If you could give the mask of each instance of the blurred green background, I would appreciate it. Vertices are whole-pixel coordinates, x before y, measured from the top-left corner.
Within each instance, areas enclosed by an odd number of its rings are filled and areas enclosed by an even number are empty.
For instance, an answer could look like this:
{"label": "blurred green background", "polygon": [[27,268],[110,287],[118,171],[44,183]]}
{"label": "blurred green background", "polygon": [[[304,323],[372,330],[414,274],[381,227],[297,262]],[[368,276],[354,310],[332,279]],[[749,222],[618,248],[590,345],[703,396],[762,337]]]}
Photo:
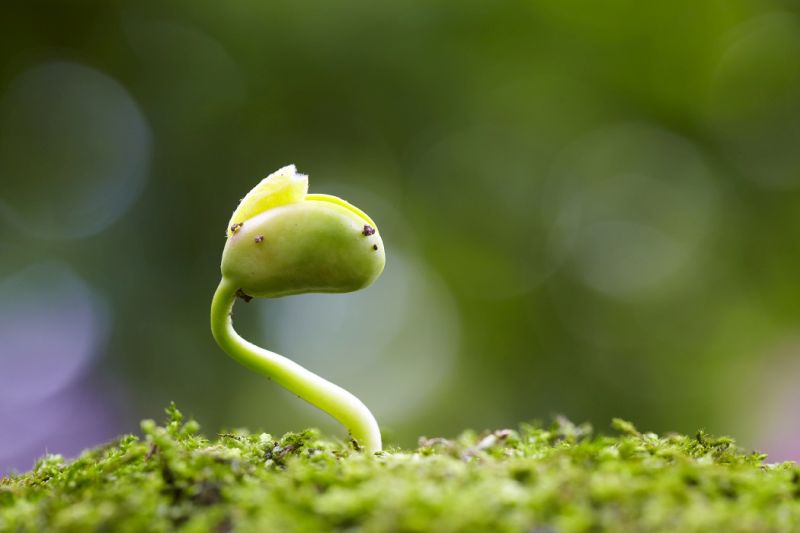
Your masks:
{"label": "blurred green background", "polygon": [[800,459],[800,286],[800,9],[796,2],[740,0],[652,2],[614,1],[309,2],[241,0],[234,2],[4,2],[0,19],[0,469],[25,469],[45,450],[70,454],[121,432],[135,431],[141,417],[158,417],[170,399],[203,423],[207,432],[243,425],[276,433],[311,425],[344,435],[327,417],[232,361],[213,343],[208,326],[209,303],[217,282],[226,221],[238,200],[265,175],[291,162],[310,177],[311,191],[340,195],[368,212],[378,223],[387,247],[387,272],[372,288],[355,294],[305,296],[237,305],[237,325],[245,337],[301,362],[354,392],[371,407],[393,443],[412,445],[419,434],[450,436],[464,428],[496,428],[560,413],[604,430],[612,416],[623,417],[648,430],[727,433],[780,459]]}

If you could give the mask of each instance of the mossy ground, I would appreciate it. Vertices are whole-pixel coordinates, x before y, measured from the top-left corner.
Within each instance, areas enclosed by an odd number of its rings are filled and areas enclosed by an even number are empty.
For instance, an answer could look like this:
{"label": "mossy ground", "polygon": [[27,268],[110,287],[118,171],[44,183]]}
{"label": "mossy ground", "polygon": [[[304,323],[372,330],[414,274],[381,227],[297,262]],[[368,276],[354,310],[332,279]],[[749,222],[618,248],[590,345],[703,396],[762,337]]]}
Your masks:
{"label": "mossy ground", "polygon": [[453,440],[423,438],[417,451],[391,450],[372,457],[353,449],[352,444],[322,440],[314,430],[275,438],[267,434],[229,433],[212,440],[199,435],[196,422],[186,422],[173,406],[164,428],[151,421],[142,422],[143,438],[128,436],[85,453],[71,463],[54,454],[41,459],[31,472],[0,479],[0,531],[282,531],[529,531],[800,531],[800,469],[795,464],[765,465],[763,455],[741,452],[729,438],[713,438],[701,432],[694,436],[641,434],[628,422],[614,421],[617,437],[594,436],[589,428],[560,420],[549,428],[530,426],[481,434],[468,432]]}

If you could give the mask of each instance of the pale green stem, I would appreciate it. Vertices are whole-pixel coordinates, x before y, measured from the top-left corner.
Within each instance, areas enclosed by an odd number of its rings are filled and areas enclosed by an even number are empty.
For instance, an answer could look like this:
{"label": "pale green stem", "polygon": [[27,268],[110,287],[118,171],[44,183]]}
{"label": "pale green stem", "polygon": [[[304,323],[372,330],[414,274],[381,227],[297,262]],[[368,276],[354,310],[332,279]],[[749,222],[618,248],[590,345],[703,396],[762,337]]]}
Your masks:
{"label": "pale green stem", "polygon": [[214,338],[221,348],[238,362],[276,382],[294,394],[331,415],[348,429],[352,437],[369,453],[380,451],[382,447],[379,427],[371,412],[359,399],[344,389],[320,377],[289,359],[276,353],[266,350],[243,339],[233,328],[231,315],[238,288],[223,277],[216,291],[212,302],[211,313],[211,327]]}

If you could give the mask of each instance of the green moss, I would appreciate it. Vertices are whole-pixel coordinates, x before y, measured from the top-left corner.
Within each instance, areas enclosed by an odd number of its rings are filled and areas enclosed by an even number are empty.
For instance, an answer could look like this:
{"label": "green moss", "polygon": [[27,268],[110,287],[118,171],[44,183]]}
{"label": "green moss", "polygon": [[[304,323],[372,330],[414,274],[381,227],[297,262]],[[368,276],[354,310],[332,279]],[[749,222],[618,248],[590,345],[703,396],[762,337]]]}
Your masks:
{"label": "green moss", "polygon": [[422,439],[416,451],[391,450],[371,457],[353,449],[351,444],[324,440],[313,430],[276,438],[266,434],[232,433],[210,440],[199,435],[197,422],[185,422],[173,405],[164,428],[151,421],[142,422],[143,438],[128,436],[87,452],[69,464],[56,454],[44,457],[31,472],[0,480],[0,531],[172,531],[413,531],[791,531],[800,529],[800,470],[795,464],[765,465],[763,455],[741,452],[730,438],[714,438],[700,431],[696,436],[641,434],[628,422],[614,420],[619,437],[593,436],[590,428],[559,420],[549,429],[530,425],[488,433],[466,432],[455,440]]}

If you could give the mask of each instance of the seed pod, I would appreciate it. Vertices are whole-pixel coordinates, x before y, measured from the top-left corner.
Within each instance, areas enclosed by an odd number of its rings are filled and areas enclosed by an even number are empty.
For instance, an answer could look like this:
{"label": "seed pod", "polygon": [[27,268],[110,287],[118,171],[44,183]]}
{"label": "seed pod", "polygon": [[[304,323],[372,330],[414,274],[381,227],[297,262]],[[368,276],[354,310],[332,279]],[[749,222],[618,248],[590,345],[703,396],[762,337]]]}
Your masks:
{"label": "seed pod", "polygon": [[275,297],[312,292],[340,293],[354,291],[368,286],[382,273],[385,262],[384,247],[374,222],[357,208],[334,196],[307,194],[308,182],[306,176],[296,173],[294,166],[283,168],[266,178],[243,199],[228,225],[228,237],[222,258],[222,275],[249,296]]}

